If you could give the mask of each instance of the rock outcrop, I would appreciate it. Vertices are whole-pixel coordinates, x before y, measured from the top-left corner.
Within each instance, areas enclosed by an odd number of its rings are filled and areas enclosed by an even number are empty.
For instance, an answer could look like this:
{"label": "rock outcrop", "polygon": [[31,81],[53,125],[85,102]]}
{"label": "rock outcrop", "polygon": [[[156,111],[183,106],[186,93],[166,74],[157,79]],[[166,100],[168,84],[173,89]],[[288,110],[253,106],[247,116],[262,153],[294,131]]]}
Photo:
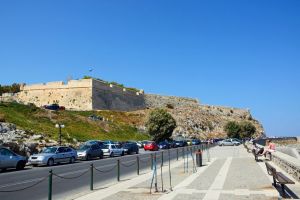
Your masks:
{"label": "rock outcrop", "polygon": [[177,126],[172,136],[183,135],[189,137],[196,137],[204,139],[214,137],[225,137],[224,127],[228,121],[235,121],[239,122],[244,121],[250,121],[257,129],[256,133],[256,137],[264,136],[264,130],[262,126],[258,121],[253,118],[249,110],[236,108],[217,106],[205,105],[201,105],[197,99],[188,98],[184,98],[169,96],[151,95],[145,94],[147,108],[164,108],[168,110],[176,120]]}
{"label": "rock outcrop", "polygon": [[34,153],[38,152],[38,150],[42,147],[48,145],[46,144],[52,145],[50,144],[54,145],[58,144],[54,141],[51,141],[47,139],[44,139],[43,135],[30,133],[23,130],[17,129],[15,124],[9,123],[1,123],[0,121],[0,146],[8,147],[10,149],[16,153],[24,156],[28,156],[33,154]]}

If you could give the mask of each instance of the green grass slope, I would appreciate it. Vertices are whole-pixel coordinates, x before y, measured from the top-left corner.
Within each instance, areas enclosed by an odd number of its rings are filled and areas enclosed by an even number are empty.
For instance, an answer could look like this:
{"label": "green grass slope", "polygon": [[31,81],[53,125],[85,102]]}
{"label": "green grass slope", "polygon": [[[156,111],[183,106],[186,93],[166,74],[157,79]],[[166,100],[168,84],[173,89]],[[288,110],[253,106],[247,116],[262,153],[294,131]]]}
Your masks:
{"label": "green grass slope", "polygon": [[[51,111],[39,108],[32,105],[26,105],[15,103],[0,103],[0,121],[3,121],[16,124],[19,129],[25,130],[30,134],[42,134],[45,136],[56,140],[58,137],[58,129],[54,127],[56,123],[62,123],[66,126],[62,131],[63,139],[69,142],[74,138],[80,141],[84,141],[92,139],[106,140],[106,139],[119,141],[130,140],[141,140],[148,139],[150,136],[138,132],[134,125],[138,123],[141,117],[137,114],[123,112],[105,111]],[[98,120],[94,121],[87,118],[92,114],[103,117],[108,120],[102,121]]]}

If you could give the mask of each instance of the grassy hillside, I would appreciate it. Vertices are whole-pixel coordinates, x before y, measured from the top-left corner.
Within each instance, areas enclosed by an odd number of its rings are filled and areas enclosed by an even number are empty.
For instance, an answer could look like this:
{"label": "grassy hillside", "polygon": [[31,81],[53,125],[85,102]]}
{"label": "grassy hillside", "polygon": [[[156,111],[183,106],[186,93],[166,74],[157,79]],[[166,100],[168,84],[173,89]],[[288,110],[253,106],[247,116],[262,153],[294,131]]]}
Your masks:
{"label": "grassy hillside", "polygon": [[[123,141],[124,140],[138,140],[149,139],[148,135],[143,134],[138,132],[135,125],[140,123],[141,116],[138,114],[122,112],[104,111],[51,111],[35,107],[34,105],[29,105],[29,106],[16,103],[0,103],[0,121],[3,121],[16,124],[18,128],[28,131],[30,133],[42,133],[52,139],[57,139],[58,131],[55,127],[55,123],[62,123],[66,126],[62,131],[64,139],[71,141],[73,137],[80,141],[84,141],[92,139],[97,139],[104,140],[106,139]],[[109,119],[104,121],[99,120],[95,121],[87,117],[93,114],[99,116]]]}

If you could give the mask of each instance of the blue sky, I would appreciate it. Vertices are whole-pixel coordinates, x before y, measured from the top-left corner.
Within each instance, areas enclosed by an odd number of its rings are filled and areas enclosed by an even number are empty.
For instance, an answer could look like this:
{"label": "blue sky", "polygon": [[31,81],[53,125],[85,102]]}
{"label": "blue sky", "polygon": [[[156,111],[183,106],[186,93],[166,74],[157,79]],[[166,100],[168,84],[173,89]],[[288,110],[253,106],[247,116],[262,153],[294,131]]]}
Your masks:
{"label": "blue sky", "polygon": [[[283,1],[272,0],[218,0],[184,0],[110,0],[80,1],[72,0],[26,1],[0,0],[0,63],[1,75],[0,84],[9,84],[16,82],[35,83],[60,80],[65,80],[69,77],[80,78],[85,75],[89,75],[143,89],[149,93],[194,97],[199,99],[202,103],[246,108],[250,108],[253,116],[262,122],[269,136],[291,136],[300,135],[300,29],[300,1],[296,0]],[[94,68],[93,72],[89,73],[88,68]]]}

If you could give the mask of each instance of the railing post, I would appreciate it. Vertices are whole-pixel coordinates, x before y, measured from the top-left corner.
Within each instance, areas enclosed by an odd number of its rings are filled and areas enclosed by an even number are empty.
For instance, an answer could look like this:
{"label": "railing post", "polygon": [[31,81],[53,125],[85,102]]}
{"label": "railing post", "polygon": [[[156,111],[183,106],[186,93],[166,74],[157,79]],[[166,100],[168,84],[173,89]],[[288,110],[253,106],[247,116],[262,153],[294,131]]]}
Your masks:
{"label": "railing post", "polygon": [[120,161],[118,158],[117,163],[117,180],[119,183],[120,179]]}
{"label": "railing post", "polygon": [[153,154],[151,152],[151,170],[153,170]]}
{"label": "railing post", "polygon": [[179,152],[178,148],[176,150],[177,160],[178,162],[179,156]]}
{"label": "railing post", "polygon": [[164,156],[163,152],[165,151],[162,151],[161,154],[161,164],[163,167],[164,160]]}
{"label": "railing post", "polygon": [[141,174],[140,173],[140,167],[139,156],[137,156],[137,175]]}
{"label": "railing post", "polygon": [[48,185],[48,200],[52,200],[52,179],[53,173],[51,169],[49,172],[49,178],[48,182],[49,180]]}
{"label": "railing post", "polygon": [[93,176],[94,178],[93,174],[93,170],[94,166],[93,168],[93,162],[90,166],[90,177],[91,175],[90,180],[90,189],[92,192],[93,188]]}

